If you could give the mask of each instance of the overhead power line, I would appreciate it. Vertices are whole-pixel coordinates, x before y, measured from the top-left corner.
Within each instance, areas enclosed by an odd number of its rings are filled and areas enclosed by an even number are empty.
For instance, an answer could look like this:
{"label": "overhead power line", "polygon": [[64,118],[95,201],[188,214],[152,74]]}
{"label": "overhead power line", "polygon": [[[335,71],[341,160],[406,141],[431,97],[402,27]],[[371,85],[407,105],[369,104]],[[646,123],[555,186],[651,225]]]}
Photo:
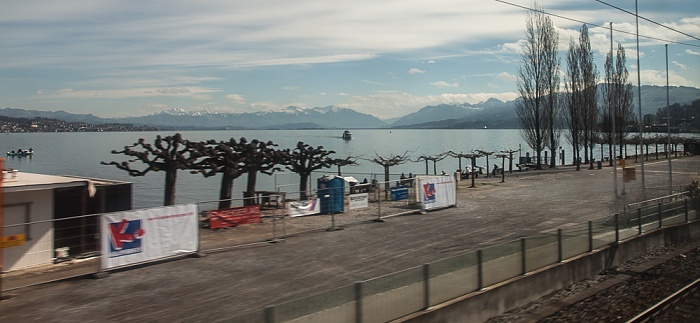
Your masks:
{"label": "overhead power line", "polygon": [[[494,0],[494,1],[527,10],[537,12],[544,14],[562,19],[593,26],[603,28],[603,29],[612,30],[619,33],[637,36],[636,33],[615,29],[604,25],[593,23],[588,22],[572,18],[561,15],[555,14],[538,9],[528,7],[516,4],[502,0]],[[700,45],[693,44],[654,37],[640,34],[639,37],[655,40],[668,43],[672,43],[682,45],[700,48]]]}
{"label": "overhead power line", "polygon": [[629,11],[613,5],[600,0],[594,0],[600,3],[611,7],[624,12],[632,15],[638,17],[638,18],[654,24],[665,28],[683,35],[700,41],[700,38],[694,36],[678,30],[657,22],[641,16]]}

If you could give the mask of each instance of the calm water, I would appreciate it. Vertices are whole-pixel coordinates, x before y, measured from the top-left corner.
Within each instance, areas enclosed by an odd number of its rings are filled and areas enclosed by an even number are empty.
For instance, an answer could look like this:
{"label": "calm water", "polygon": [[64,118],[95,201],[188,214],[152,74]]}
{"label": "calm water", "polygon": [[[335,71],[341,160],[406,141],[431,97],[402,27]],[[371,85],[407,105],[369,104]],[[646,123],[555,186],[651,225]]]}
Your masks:
{"label": "calm water", "polygon": [[[412,161],[422,155],[436,155],[450,150],[467,153],[477,149],[489,151],[516,150],[522,145],[523,155],[530,150],[520,136],[519,130],[486,129],[470,129],[466,130],[353,130],[353,140],[347,141],[340,139],[341,130],[208,131],[181,131],[184,138],[197,141],[210,139],[221,140],[244,137],[248,139],[270,140],[279,145],[280,149],[294,147],[298,141],[336,151],[334,157],[359,156],[370,158],[377,156],[400,155],[408,151]],[[101,161],[125,161],[124,156],[111,154],[111,150],[120,149],[135,142],[141,137],[152,143],[158,132],[127,132],[123,133],[13,133],[0,135],[0,151],[5,152],[13,150],[33,148],[36,154],[31,158],[5,157],[5,167],[27,172],[60,175],[72,175],[134,182],[134,208],[160,206],[163,200],[163,173],[153,172],[143,177],[132,177],[112,166],[100,165]],[[178,203],[214,200],[218,197],[219,177],[205,178],[182,171],[178,173],[176,193]],[[273,176],[259,175],[257,190],[275,190],[276,186],[285,191],[297,191],[298,175],[288,172]],[[371,180],[375,176],[383,176],[383,167],[361,159],[360,165],[343,167],[343,174]],[[411,162],[390,169],[392,174],[408,173],[425,174],[425,162]],[[458,168],[458,159],[449,157],[437,163],[438,173],[442,170],[452,173]],[[234,182],[234,197],[240,197],[245,187],[245,174]],[[564,141],[562,145],[566,152],[567,163],[570,163],[571,149]],[[485,158],[479,158],[477,164],[485,167]],[[313,187],[317,178],[323,174],[312,175]],[[143,165],[137,162],[132,165],[136,167]],[[462,160],[463,166],[467,166],[467,160]],[[170,136],[173,132],[159,134]],[[335,167],[326,171],[336,171]]]}

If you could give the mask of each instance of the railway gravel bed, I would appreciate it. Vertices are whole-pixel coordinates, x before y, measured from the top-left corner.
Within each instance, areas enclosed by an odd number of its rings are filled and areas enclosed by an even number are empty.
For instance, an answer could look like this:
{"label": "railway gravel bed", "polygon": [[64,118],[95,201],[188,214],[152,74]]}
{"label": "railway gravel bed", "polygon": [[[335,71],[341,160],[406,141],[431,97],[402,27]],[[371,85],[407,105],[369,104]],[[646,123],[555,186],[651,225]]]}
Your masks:
{"label": "railway gravel bed", "polygon": [[680,244],[654,250],[646,255],[632,260],[590,279],[576,283],[563,290],[489,320],[490,323],[515,322],[625,322],[700,277],[700,241],[686,244]]}

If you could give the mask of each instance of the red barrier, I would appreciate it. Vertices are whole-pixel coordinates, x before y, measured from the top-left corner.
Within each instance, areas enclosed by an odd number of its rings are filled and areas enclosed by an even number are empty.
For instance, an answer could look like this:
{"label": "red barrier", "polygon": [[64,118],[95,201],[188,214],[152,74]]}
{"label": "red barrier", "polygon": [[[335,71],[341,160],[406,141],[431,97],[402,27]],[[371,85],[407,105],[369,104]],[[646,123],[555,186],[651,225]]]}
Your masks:
{"label": "red barrier", "polygon": [[242,207],[210,211],[209,213],[210,229],[216,229],[226,227],[236,226],[242,224],[261,223],[261,216],[260,205],[254,205],[252,206],[246,206]]}

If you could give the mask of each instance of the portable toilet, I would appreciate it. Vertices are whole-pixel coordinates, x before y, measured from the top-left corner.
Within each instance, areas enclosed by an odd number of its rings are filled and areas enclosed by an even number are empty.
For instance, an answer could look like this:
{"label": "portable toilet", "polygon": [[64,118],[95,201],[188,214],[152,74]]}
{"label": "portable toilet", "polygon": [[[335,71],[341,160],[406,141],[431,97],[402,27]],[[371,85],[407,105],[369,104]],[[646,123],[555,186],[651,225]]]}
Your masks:
{"label": "portable toilet", "polygon": [[318,179],[318,197],[320,200],[320,214],[342,213],[344,210],[344,186],[345,180],[343,177],[335,176],[327,176],[327,175]]}

